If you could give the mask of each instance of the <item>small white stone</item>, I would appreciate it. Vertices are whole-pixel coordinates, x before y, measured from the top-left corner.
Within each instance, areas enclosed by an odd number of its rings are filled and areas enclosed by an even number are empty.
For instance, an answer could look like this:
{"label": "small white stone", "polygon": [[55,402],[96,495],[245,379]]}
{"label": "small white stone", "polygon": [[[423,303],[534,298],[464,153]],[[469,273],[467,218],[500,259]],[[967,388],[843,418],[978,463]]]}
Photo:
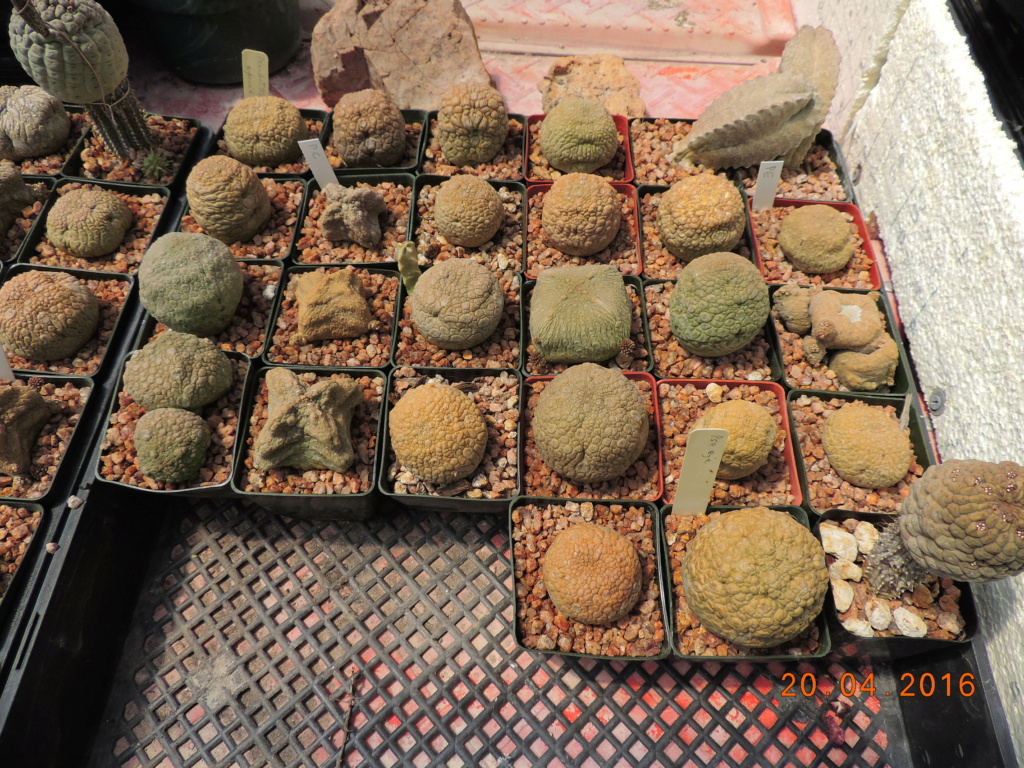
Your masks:
{"label": "small white stone", "polygon": [[859,582],[863,574],[862,568],[849,560],[842,558],[838,558],[829,567],[829,574],[832,579],[837,580],[855,581]]}
{"label": "small white stone", "polygon": [[854,531],[854,535],[857,541],[860,552],[866,554],[872,551],[877,543],[880,535],[876,527],[867,521],[860,521],[857,525]]}
{"label": "small white stone", "polygon": [[764,381],[764,375],[759,372],[753,372],[747,375],[747,380],[752,381]]}
{"label": "small white stone", "polygon": [[937,623],[940,628],[948,632],[955,634],[959,634],[964,629],[964,622],[953,613],[945,612],[941,612],[937,618]]}
{"label": "small white stone", "polygon": [[868,620],[873,628],[880,631],[888,628],[892,622],[893,616],[888,604],[885,602],[876,598],[870,598],[865,603],[865,613]]}
{"label": "small white stone", "polygon": [[487,476],[482,474],[476,475],[471,482],[471,485],[475,488],[482,488],[488,485],[489,483]]}
{"label": "small white stone", "polygon": [[824,524],[819,528],[823,547],[825,552],[850,561],[855,560],[858,552],[857,541],[853,535],[835,526]]}
{"label": "small white stone", "polygon": [[874,632],[869,622],[861,619],[851,617],[842,622],[843,627],[852,634],[856,636],[869,638],[874,636]]}
{"label": "small white stone", "polygon": [[417,478],[410,472],[406,471],[398,475],[398,481],[406,485],[410,485],[417,482]]}
{"label": "small white stone", "polygon": [[846,581],[840,580],[832,580],[831,583],[833,592],[833,596],[837,611],[841,613],[849,609],[853,602],[854,598],[854,590]]}
{"label": "small white stone", "polygon": [[893,611],[893,618],[898,632],[907,637],[924,637],[927,633],[928,629],[924,620],[919,616],[902,605]]}
{"label": "small white stone", "polygon": [[724,388],[717,384],[711,383],[706,387],[705,392],[709,400],[713,403],[721,403],[723,399]]}

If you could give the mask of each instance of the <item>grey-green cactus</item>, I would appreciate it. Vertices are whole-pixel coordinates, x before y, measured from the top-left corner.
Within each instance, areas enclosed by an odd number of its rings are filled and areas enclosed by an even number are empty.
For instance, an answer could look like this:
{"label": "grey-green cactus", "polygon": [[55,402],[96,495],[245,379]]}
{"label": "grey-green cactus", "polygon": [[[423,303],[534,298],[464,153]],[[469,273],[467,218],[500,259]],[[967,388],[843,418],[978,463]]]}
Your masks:
{"label": "grey-green cactus", "polygon": [[96,258],[110,254],[119,247],[134,220],[130,209],[125,201],[114,193],[103,189],[74,189],[60,196],[47,215],[46,224],[46,233],[53,245],[71,255],[80,258]]}
{"label": "grey-green cactus", "polygon": [[147,410],[162,408],[180,408],[196,410],[218,399],[230,389],[234,382],[233,368],[227,356],[208,339],[170,330],[163,333],[130,356],[126,363],[123,377],[125,390],[132,399]]}
{"label": "grey-green cactus", "polygon": [[463,83],[452,86],[445,94],[437,114],[437,136],[442,152],[452,165],[461,166],[488,162],[500,151],[507,137],[509,127],[507,114],[501,94],[491,86],[478,83]]}
{"label": "grey-green cactus", "polygon": [[609,163],[614,158],[618,145],[618,133],[613,117],[599,100],[574,97],[566,97],[550,110],[542,122],[539,135],[540,146],[545,158],[552,167],[566,173],[591,173]]}
{"label": "grey-green cactus", "polygon": [[62,272],[31,270],[19,274],[8,280],[0,290],[0,339],[7,350],[31,360],[44,361],[60,360],[72,356],[95,334],[100,318],[99,304],[94,294],[72,275]]}
{"label": "grey-green cactus", "polygon": [[18,475],[28,473],[31,463],[31,457],[37,437],[52,416],[50,408],[40,393],[31,387],[12,384],[1,384],[0,389],[0,474],[9,475]]}
{"label": "grey-green cactus", "polygon": [[227,327],[237,308],[243,292],[243,272],[227,245],[212,237],[202,234],[176,232],[163,235],[154,242],[144,256],[138,271],[140,298],[144,307],[159,321],[177,331],[203,336],[219,333]]}
{"label": "grey-green cactus", "polygon": [[247,242],[266,227],[272,216],[273,210],[266,190],[253,170],[235,159],[221,155],[214,155],[199,162],[190,173],[186,182],[186,194],[191,214],[206,233],[225,243]]}
{"label": "grey-green cactus", "polygon": [[801,142],[784,156],[785,167],[792,169],[798,168],[808,153],[827,116],[838,84],[840,61],[840,55],[831,32],[823,27],[802,26],[784,48],[779,69],[784,72],[794,71],[800,74],[814,87],[815,93],[812,108],[802,118],[806,123],[805,136]]}
{"label": "grey-green cactus", "polygon": [[66,142],[71,129],[71,121],[61,101],[37,86],[1,86],[0,91],[0,159],[18,161],[28,158],[44,156],[56,151]]}
{"label": "grey-green cactus", "polygon": [[9,28],[12,49],[20,64],[43,89],[62,101],[85,105],[95,127],[109,149],[122,157],[128,157],[131,150],[151,150],[153,138],[144,114],[127,81],[128,55],[119,31],[110,15],[95,0],[15,0]]}
{"label": "grey-green cactus", "polygon": [[337,472],[346,472],[355,461],[355,453],[351,438],[351,422],[356,407],[363,402],[363,392],[359,382],[345,375],[341,381],[326,378],[311,385],[304,384],[296,374],[286,368],[273,368],[265,375],[268,394],[268,417],[253,446],[253,465],[262,471],[278,467],[288,467],[299,470],[328,469]]}
{"label": "grey-green cactus", "polygon": [[139,470],[146,476],[158,481],[177,483],[194,481],[205,462],[206,453],[211,443],[211,431],[205,421],[193,412],[178,408],[162,408],[146,412],[137,422],[134,434],[134,442]]}
{"label": "grey-green cactus", "polygon": [[418,331],[431,343],[448,350],[464,350],[484,341],[495,331],[503,315],[504,297],[497,275],[469,258],[443,260],[426,271],[419,280],[417,290],[410,298],[412,305],[411,317]]}
{"label": "grey-green cactus", "polygon": [[544,360],[555,363],[601,362],[617,355],[629,338],[632,318],[632,305],[621,274],[616,267],[609,265],[558,266],[544,270],[539,276],[533,291],[530,307],[530,333],[537,352]]}

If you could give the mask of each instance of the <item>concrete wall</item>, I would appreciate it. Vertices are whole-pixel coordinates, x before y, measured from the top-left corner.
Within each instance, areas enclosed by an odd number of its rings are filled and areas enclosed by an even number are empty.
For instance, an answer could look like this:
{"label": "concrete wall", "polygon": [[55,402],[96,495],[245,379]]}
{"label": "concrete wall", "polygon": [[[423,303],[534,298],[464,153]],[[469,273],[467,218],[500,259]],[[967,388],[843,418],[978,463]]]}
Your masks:
{"label": "concrete wall", "polygon": [[[822,24],[833,30],[844,53],[843,82],[829,126],[845,135],[844,151],[849,167],[861,169],[857,190],[864,211],[875,215],[893,274],[893,282],[923,391],[945,390],[946,411],[933,419],[942,457],[1024,462],[1024,209],[1024,174],[1014,146],[995,119],[982,77],[944,2],[917,0],[897,5],[881,0],[853,4],[827,0],[793,0],[797,23]],[[1024,575],[977,588],[984,644],[1018,755],[1024,757]],[[876,86],[857,81],[882,62]]]}

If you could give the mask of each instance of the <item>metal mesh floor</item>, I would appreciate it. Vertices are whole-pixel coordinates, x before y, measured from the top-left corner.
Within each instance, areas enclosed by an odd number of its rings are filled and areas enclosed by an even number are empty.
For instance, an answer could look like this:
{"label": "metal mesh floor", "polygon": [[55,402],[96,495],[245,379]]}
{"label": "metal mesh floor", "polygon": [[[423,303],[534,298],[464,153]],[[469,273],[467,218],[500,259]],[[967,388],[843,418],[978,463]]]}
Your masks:
{"label": "metal mesh floor", "polygon": [[[864,768],[909,764],[894,702],[859,694],[837,707],[836,681],[847,671],[862,681],[867,670],[840,664],[622,663],[539,655],[517,649],[512,632],[511,572],[504,518],[424,515],[388,508],[385,520],[362,524],[293,521],[233,502],[190,505],[164,526],[89,763],[96,768],[359,766],[674,766],[836,766]],[[818,696],[781,696],[786,672],[815,674]],[[881,691],[886,669],[875,669]]]}

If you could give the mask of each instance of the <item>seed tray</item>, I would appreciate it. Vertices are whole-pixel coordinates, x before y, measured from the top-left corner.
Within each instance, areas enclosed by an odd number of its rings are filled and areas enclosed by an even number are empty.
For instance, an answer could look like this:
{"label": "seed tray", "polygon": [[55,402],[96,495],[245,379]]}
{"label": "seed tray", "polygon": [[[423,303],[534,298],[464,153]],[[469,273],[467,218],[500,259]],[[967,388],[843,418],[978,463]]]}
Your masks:
{"label": "seed tray", "polygon": [[[894,340],[897,347],[898,359],[893,385],[877,394],[905,395],[909,392],[917,391],[903,338],[888,298],[884,292],[878,291],[877,306],[885,317],[885,329]],[[786,348],[800,343],[799,339],[792,342],[784,341],[784,335],[789,333],[775,311],[774,304],[774,297],[780,286],[774,285],[769,287],[772,304],[772,309],[769,322],[775,331],[783,367],[783,378],[787,387],[796,390],[814,389],[821,392],[820,387],[808,387],[791,377],[785,363]],[[864,290],[830,288],[830,290],[845,294],[863,294],[869,292]],[[824,369],[829,367],[823,363],[812,367]],[[830,350],[828,355],[841,350]]]}
{"label": "seed tray", "polygon": [[[428,129],[427,112],[423,110],[409,109],[401,109],[406,125],[406,135],[410,136],[410,127],[418,123],[421,127],[415,144],[416,148],[411,162],[408,155],[400,165],[383,167],[379,166],[362,166],[358,167],[334,166],[335,174],[344,175],[387,172],[417,173],[422,164],[426,134]],[[333,125],[334,112],[330,111],[326,117],[324,127],[320,137],[321,143],[328,150],[328,157],[337,161],[341,159],[331,148],[334,130]]]}
{"label": "seed tray", "polygon": [[[0,746],[9,760],[46,768],[68,766],[267,765],[277,768],[410,765],[660,768],[712,765],[872,768],[888,765],[1005,767],[984,692],[992,683],[967,646],[889,665],[862,660],[795,662],[604,661],[525,652],[515,647],[507,518],[458,514],[424,515],[383,500],[373,521],[346,523],[282,519],[239,500],[158,500],[141,516],[135,494],[96,485],[84,493],[86,505],[69,511],[56,554],[13,654],[11,674],[0,700]],[[974,696],[900,697],[901,675],[925,672],[976,675]],[[839,695],[853,683],[853,696]]]}
{"label": "seed tray", "polygon": [[[844,627],[839,619],[831,584],[826,597],[825,612],[834,642],[834,652],[837,657],[847,658],[865,656],[880,660],[895,660],[944,648],[966,645],[976,636],[978,629],[978,618],[971,587],[968,583],[955,581],[954,585],[961,591],[958,601],[961,616],[964,621],[964,635],[962,639],[948,640],[936,638],[915,638],[903,636],[865,638],[853,634]],[[824,513],[814,524],[815,533],[820,537],[821,522],[829,521],[840,524],[847,519],[863,520],[878,526],[896,525],[896,516],[840,510],[831,510]]]}
{"label": "seed tray", "polygon": [[[268,170],[254,169],[260,177],[268,177],[272,178],[300,176],[309,179],[311,174],[308,164],[301,152],[296,162],[283,164],[286,169],[297,164],[303,167],[298,170],[279,170],[282,166],[280,165]],[[308,125],[319,121],[321,125],[320,130],[314,134],[311,128],[308,138],[321,139],[326,128],[327,112],[322,110],[300,108],[299,113]],[[229,155],[226,146],[220,146],[224,138],[224,126],[226,122],[226,117],[213,138],[206,156],[223,155]]]}

